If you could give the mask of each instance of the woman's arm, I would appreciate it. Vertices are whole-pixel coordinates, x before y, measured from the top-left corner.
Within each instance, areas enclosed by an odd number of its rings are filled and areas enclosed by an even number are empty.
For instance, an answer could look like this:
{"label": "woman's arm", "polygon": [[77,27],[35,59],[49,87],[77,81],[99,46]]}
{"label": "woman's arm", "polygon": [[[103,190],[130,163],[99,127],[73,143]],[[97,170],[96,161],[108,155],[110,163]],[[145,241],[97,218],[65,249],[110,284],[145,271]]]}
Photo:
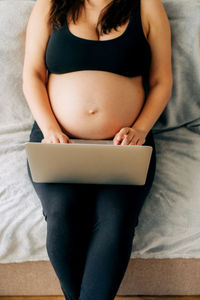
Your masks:
{"label": "woman's arm", "polygon": [[23,92],[25,96],[28,103],[30,109],[35,119],[43,134],[44,136],[50,130],[62,131],[55,117],[50,104],[48,95],[46,87],[46,85],[43,79],[41,79],[39,75],[35,74],[29,74],[26,78],[26,79],[23,86]]}
{"label": "woman's arm", "polygon": [[23,92],[28,103],[30,109],[38,125],[43,133],[44,134],[50,129],[61,131],[61,129],[55,117],[50,104],[46,86],[47,72],[44,61],[44,57],[46,46],[51,30],[50,26],[48,24],[48,19],[50,8],[50,2],[46,0],[37,0],[34,6],[29,19],[26,30],[25,53],[24,63],[23,70]]}
{"label": "woman's arm", "polygon": [[172,89],[173,83],[172,71],[171,56],[171,37],[170,24],[168,18],[161,0],[141,0],[143,4],[142,6],[145,14],[149,22],[150,29],[148,39],[151,49],[152,57],[149,76],[149,91],[148,96],[142,109],[138,117],[132,126],[132,128],[139,129],[147,133],[149,132],[163,111],[167,104],[171,96]]}

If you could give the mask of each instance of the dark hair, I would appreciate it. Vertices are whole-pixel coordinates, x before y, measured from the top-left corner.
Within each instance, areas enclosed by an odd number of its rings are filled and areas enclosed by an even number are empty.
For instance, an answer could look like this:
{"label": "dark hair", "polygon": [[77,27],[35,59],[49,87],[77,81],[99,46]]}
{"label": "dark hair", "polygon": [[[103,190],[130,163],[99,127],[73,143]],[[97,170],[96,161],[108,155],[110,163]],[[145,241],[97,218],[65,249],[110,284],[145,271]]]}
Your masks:
{"label": "dark hair", "polygon": [[[98,36],[103,33],[110,32],[113,27],[116,31],[116,27],[120,26],[126,22],[135,10],[137,5],[140,0],[111,0],[101,11],[99,16],[97,25],[96,30]],[[75,24],[78,19],[80,10],[84,7],[84,0],[50,0],[51,4],[49,20],[49,24],[57,29],[61,28],[63,22],[70,19],[67,17],[71,17],[74,23]],[[100,25],[100,30],[97,29]]]}

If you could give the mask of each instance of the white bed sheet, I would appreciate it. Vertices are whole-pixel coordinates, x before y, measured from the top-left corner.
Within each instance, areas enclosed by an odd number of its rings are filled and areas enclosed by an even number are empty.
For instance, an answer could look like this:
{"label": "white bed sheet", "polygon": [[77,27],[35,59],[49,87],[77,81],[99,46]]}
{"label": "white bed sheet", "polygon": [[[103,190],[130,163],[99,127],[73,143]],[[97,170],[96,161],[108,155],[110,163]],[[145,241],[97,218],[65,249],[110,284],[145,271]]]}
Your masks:
{"label": "white bed sheet", "polygon": [[[0,230],[0,263],[48,260],[45,244],[46,240],[46,223],[42,214],[42,208],[39,200],[29,180],[26,167],[26,157],[24,143],[28,141],[31,128],[34,121],[22,91],[22,69],[24,53],[25,27],[34,2],[30,0],[10,1],[0,0],[0,67],[1,71],[0,76],[1,87],[0,92]],[[157,167],[153,185],[140,214],[139,224],[136,230],[131,257],[152,258],[173,258],[177,257],[190,258],[200,258],[200,220],[199,216],[200,208],[200,124],[198,116],[199,99],[198,88],[195,84],[192,88],[196,96],[191,99],[188,123],[175,128],[162,131],[162,126],[157,126],[162,118],[158,122],[153,129],[157,153]],[[180,110],[182,114],[187,112],[180,105],[180,94],[184,98],[181,87],[181,83],[177,80],[171,101],[179,100],[178,106],[170,106],[163,116],[169,116],[168,120],[174,121],[167,124],[175,127],[174,118],[174,109]],[[197,71],[192,63],[191,66],[196,75],[196,84],[199,80],[200,65]],[[177,78],[181,79],[182,72],[178,72]],[[194,39],[197,46],[197,37],[193,34]],[[195,24],[194,29],[197,34],[198,28]],[[194,1],[199,8],[198,2]],[[186,98],[188,102],[188,93]]]}

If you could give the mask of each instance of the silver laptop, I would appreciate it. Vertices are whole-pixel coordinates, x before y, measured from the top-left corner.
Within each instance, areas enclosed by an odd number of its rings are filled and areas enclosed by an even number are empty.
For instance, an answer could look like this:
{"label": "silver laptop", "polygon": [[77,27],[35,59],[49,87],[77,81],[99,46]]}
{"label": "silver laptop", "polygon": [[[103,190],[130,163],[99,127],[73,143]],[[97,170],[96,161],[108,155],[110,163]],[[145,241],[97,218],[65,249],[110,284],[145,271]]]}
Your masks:
{"label": "silver laptop", "polygon": [[36,182],[83,183],[106,184],[144,185],[146,180],[147,174],[152,153],[152,147],[145,145],[114,145],[112,140],[96,140],[70,139],[72,143],[52,143],[30,142],[25,142],[25,148],[33,181]]}

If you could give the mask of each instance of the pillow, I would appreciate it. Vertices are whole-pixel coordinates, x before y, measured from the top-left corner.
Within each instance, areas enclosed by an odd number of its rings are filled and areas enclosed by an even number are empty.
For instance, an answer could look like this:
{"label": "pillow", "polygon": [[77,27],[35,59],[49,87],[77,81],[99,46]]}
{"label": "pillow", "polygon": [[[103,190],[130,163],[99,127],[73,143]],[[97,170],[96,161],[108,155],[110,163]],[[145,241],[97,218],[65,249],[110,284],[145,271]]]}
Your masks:
{"label": "pillow", "polygon": [[0,80],[1,84],[0,95],[0,125],[1,129],[5,128],[15,130],[18,128],[24,128],[24,126],[28,126],[30,130],[33,121],[33,117],[28,106],[22,90],[22,70],[24,57],[25,39],[25,33],[26,25],[35,1],[7,1],[1,0],[0,3],[0,55]]}
{"label": "pillow", "polygon": [[[169,19],[171,31],[172,54],[173,84],[172,95],[166,107],[155,124],[152,129],[154,132],[164,130],[175,128],[186,125],[186,123],[188,127],[193,126],[193,121],[195,122],[195,126],[200,126],[200,33],[200,0],[195,0],[191,1],[185,0],[173,1],[175,0],[162,0],[165,9]],[[200,128],[196,129],[200,134]]]}

